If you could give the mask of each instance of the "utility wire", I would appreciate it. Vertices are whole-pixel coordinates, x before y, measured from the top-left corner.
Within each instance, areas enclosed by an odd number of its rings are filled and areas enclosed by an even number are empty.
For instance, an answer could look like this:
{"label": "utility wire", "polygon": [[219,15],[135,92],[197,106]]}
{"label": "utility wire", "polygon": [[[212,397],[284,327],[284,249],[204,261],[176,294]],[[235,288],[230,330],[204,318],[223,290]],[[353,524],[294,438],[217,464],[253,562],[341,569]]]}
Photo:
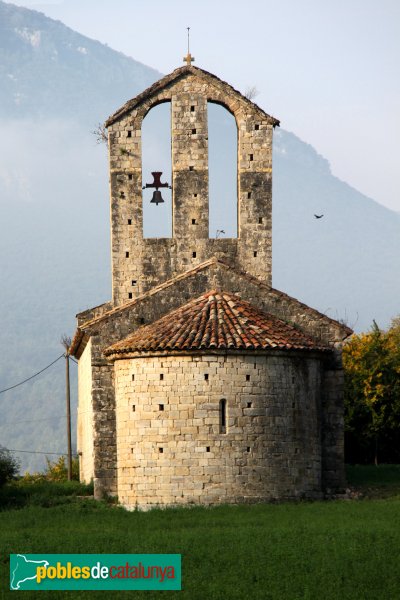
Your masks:
{"label": "utility wire", "polygon": [[24,453],[39,454],[52,455],[65,456],[66,453],[47,452],[35,451],[22,450],[10,449],[7,448],[8,451],[13,452]]}
{"label": "utility wire", "polygon": [[56,419],[63,419],[67,417],[67,415],[56,415],[56,416],[44,418],[36,419],[25,420],[12,422],[5,422],[0,424],[0,428],[3,427],[10,425],[15,425],[27,423],[33,423]]}
{"label": "utility wire", "polygon": [[63,352],[58,358],[41,370],[28,378],[14,385],[2,390],[0,390],[0,394],[15,388],[27,382],[36,377],[43,372],[49,368],[66,355]]}

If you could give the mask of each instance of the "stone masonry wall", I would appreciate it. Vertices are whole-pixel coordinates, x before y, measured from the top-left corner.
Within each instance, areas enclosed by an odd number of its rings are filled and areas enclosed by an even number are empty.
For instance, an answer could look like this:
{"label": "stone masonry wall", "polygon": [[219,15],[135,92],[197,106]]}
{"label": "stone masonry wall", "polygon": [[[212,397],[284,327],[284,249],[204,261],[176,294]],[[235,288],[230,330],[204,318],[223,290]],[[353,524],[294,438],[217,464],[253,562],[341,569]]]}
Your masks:
{"label": "stone masonry wall", "polygon": [[[319,497],[321,489],[320,407],[321,365],[317,357],[287,355],[278,352],[265,356],[164,356],[116,360],[116,386],[118,495],[120,502],[130,508],[172,504],[245,502],[298,497]],[[226,399],[226,432],[221,432],[220,399]]]}
{"label": "stone masonry wall", "polygon": [[79,400],[77,422],[77,448],[80,458],[80,480],[84,482],[89,483],[94,476],[94,447],[93,443],[94,437],[94,428],[92,404],[92,372],[91,361],[92,347],[91,340],[89,340],[79,360],[78,367],[78,392]]}
{"label": "stone masonry wall", "polygon": [[[248,279],[238,272],[219,263],[212,263],[207,266],[179,278],[170,284],[166,284],[137,302],[133,301],[124,308],[115,310],[84,330],[92,340],[93,398],[93,405],[95,409],[93,426],[95,431],[95,483],[99,485],[99,495],[103,490],[111,494],[117,494],[116,461],[115,401],[113,370],[114,366],[102,354],[103,350],[113,343],[122,339],[142,325],[153,322],[170,311],[212,289],[224,290],[237,294],[257,307],[295,324],[321,342],[337,346],[337,360],[329,368],[330,375],[326,379],[327,391],[324,396],[330,407],[322,425],[323,449],[324,457],[330,457],[330,461],[324,460],[324,464],[330,473],[326,479],[328,487],[333,487],[332,476],[343,468],[343,419],[343,399],[341,385],[342,372],[340,358],[340,342],[346,335],[343,326],[293,299],[275,290],[269,290],[252,279]],[[336,466],[332,465],[335,456]]]}
{"label": "stone masonry wall", "polygon": [[[239,268],[247,271],[267,283],[271,283],[271,227],[272,119],[227,85],[214,78],[208,80],[205,73],[189,71],[175,81],[141,101],[137,107],[109,126],[112,246],[113,298],[114,305],[122,304],[163,282],[213,256],[223,257]],[[167,101],[171,103],[172,139],[173,239],[143,239],[143,227],[141,155],[141,129],[143,118],[152,107]],[[238,132],[238,239],[208,239],[208,157],[207,104],[209,100],[223,105],[235,116]]]}

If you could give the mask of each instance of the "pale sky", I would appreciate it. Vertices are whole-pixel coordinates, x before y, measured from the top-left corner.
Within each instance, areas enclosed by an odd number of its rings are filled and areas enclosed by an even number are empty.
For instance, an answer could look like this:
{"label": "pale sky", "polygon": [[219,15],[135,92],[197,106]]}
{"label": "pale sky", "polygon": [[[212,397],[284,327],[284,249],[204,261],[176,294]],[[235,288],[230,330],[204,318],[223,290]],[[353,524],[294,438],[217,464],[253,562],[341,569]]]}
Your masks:
{"label": "pale sky", "polygon": [[185,0],[50,0],[42,4],[35,0],[20,0],[12,3],[39,10],[89,37],[96,39],[125,54],[166,74],[181,65],[186,49],[186,27],[191,26],[191,52],[196,57],[195,65],[213,73],[243,92],[250,86],[256,86],[259,93],[255,100],[265,111],[280,119],[282,127],[296,134],[328,159],[335,175],[387,207],[400,211],[399,153],[400,123],[400,0],[258,0],[200,0],[196,2]]}

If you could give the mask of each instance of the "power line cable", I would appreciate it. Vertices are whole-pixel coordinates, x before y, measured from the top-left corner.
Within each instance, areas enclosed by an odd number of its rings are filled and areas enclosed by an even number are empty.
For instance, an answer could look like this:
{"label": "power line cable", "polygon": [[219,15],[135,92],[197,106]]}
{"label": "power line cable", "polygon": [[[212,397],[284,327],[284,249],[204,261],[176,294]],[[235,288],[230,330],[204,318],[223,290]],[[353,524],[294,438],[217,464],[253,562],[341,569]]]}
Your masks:
{"label": "power line cable", "polygon": [[0,390],[0,394],[15,388],[27,382],[36,377],[40,374],[42,373],[53,365],[59,360],[64,357],[66,356],[63,352],[58,358],[41,370],[28,378],[14,385],[9,387],[2,390]]}
{"label": "power line cable", "polygon": [[24,450],[8,449],[7,447],[7,450],[11,452],[26,453],[37,454],[52,455],[65,456],[66,453],[51,452],[33,451]]}
{"label": "power line cable", "polygon": [[33,423],[56,419],[63,419],[67,417],[67,415],[58,415],[50,417],[37,419],[35,419],[26,420],[11,422],[5,422],[0,424],[0,428],[6,426],[11,425],[15,425],[27,423]]}

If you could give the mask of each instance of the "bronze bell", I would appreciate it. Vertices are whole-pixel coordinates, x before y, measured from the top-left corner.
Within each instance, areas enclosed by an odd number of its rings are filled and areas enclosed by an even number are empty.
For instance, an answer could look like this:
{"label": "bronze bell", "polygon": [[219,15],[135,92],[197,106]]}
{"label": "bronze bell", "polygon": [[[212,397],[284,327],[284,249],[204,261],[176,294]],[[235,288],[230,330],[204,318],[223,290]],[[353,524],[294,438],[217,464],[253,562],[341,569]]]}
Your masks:
{"label": "bronze bell", "polygon": [[161,193],[158,189],[153,192],[153,196],[151,201],[150,202],[150,203],[154,203],[157,205],[160,203],[164,203]]}

